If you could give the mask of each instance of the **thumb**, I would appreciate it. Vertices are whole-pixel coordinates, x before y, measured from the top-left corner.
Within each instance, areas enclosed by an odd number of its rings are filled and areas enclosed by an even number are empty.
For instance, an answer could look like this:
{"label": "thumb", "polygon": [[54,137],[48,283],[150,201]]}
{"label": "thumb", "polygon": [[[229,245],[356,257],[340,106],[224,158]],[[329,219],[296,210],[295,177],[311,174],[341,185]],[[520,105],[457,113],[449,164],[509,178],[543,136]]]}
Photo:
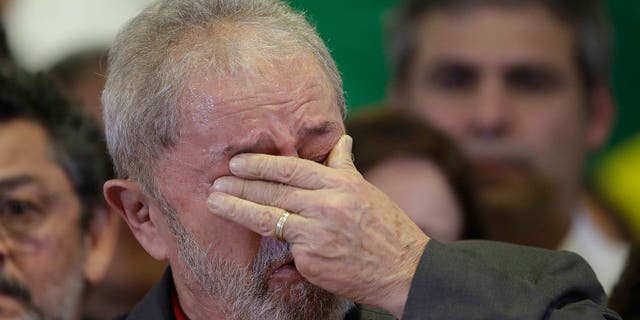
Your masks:
{"label": "thumb", "polygon": [[352,158],[352,138],[348,135],[343,135],[338,142],[334,147],[328,157],[326,161],[326,165],[331,168],[342,169],[351,169],[355,170]]}

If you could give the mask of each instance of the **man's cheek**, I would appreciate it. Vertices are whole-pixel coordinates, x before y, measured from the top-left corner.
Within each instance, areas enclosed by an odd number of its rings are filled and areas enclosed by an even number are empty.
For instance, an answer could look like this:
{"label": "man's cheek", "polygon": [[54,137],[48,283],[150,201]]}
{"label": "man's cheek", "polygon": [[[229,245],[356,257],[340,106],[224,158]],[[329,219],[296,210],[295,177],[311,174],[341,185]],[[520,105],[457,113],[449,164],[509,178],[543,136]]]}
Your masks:
{"label": "man's cheek", "polygon": [[[215,223],[200,224],[206,228],[199,232],[204,242],[205,247],[209,248],[211,253],[223,258],[232,260],[240,266],[248,266],[253,260],[258,251],[262,237],[246,228],[233,222],[216,217],[212,214],[212,218],[216,219]],[[208,229],[206,225],[210,226]]]}

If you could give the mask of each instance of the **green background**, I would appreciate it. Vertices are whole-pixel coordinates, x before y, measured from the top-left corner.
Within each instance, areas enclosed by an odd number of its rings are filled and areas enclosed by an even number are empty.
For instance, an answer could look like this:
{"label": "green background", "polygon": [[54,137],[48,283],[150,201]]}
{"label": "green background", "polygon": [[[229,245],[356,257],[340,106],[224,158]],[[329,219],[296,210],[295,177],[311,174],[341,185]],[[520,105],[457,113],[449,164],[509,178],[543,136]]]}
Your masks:
{"label": "green background", "polygon": [[[396,4],[396,0],[343,1],[337,0],[291,0],[292,4],[295,8],[306,11],[312,22],[316,24],[320,33],[328,44],[343,76],[348,105],[351,110],[380,101],[385,97],[386,71],[383,38],[383,24],[391,8]],[[613,69],[614,88],[618,111],[616,126],[612,136],[610,147],[632,136],[640,127],[638,123],[640,113],[637,107],[640,102],[640,87],[635,80],[636,75],[640,75],[640,38],[637,34],[640,30],[640,1],[636,0],[608,0],[615,31],[616,39],[615,61]]]}

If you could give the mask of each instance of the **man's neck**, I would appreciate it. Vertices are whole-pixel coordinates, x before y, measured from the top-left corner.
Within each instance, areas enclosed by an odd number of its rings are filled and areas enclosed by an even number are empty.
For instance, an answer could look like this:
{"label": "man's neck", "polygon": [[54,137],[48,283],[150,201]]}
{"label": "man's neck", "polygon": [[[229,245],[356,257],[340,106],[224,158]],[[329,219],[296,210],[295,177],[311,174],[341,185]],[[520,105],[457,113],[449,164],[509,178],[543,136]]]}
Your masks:
{"label": "man's neck", "polygon": [[189,320],[201,320],[218,319],[223,320],[227,319],[224,311],[224,307],[216,303],[208,296],[204,297],[195,293],[183,282],[174,276],[174,281],[177,298],[177,302],[179,303],[182,310]]}

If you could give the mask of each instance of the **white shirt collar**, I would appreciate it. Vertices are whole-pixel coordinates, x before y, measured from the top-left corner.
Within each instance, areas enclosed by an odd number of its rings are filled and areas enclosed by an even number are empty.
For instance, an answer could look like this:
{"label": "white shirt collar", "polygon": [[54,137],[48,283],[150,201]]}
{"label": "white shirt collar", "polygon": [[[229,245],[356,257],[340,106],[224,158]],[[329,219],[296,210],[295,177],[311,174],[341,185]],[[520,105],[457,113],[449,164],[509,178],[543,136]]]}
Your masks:
{"label": "white shirt collar", "polygon": [[569,251],[576,253],[583,257],[591,266],[602,285],[606,293],[610,294],[624,269],[630,247],[627,243],[607,237],[596,227],[595,223],[587,212],[588,207],[584,205],[573,214],[569,231],[562,242],[558,249]]}

